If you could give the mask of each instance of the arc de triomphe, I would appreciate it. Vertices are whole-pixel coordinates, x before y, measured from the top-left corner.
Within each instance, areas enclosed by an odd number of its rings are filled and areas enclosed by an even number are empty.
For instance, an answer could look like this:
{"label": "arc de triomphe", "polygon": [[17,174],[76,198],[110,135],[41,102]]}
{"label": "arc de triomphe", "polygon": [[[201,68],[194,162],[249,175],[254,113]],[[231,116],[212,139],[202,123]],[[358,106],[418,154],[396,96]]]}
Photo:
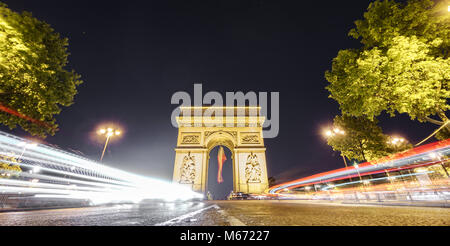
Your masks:
{"label": "arc de triomphe", "polygon": [[265,149],[262,133],[262,128],[265,118],[260,115],[260,107],[253,106],[237,107],[224,107],[202,106],[200,107],[180,107],[180,115],[176,118],[178,126],[178,137],[174,167],[173,182],[179,183],[190,187],[196,191],[206,192],[207,188],[209,159],[210,151],[215,147],[220,145],[228,148],[232,152],[233,175],[233,192],[256,193],[263,193],[268,187],[268,182],[266,162]]}

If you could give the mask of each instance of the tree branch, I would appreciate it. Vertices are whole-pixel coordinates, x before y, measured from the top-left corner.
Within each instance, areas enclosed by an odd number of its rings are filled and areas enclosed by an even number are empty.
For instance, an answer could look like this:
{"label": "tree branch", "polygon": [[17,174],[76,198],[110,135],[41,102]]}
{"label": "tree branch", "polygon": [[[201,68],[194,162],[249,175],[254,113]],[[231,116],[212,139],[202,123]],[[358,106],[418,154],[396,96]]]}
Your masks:
{"label": "tree branch", "polygon": [[[445,113],[446,112],[441,109],[439,109],[438,112],[439,117],[443,120],[444,123],[448,122],[449,120]],[[446,129],[450,131],[450,124],[447,123],[445,126]]]}
{"label": "tree branch", "polygon": [[437,125],[443,125],[444,123],[444,121],[441,121],[433,119],[427,116],[425,116],[424,119],[429,122]]}

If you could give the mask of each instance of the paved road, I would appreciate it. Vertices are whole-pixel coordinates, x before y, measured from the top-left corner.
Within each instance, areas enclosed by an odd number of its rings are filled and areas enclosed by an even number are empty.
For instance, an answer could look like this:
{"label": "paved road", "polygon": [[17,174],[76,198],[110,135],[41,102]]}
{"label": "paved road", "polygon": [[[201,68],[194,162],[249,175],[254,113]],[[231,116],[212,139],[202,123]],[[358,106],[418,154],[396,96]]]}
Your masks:
{"label": "paved road", "polygon": [[324,202],[276,201],[267,201],[263,202],[255,201],[246,201],[239,203],[229,203],[224,201],[219,203],[219,206],[229,215],[237,219],[247,225],[277,225],[300,226],[410,226],[427,226],[431,225],[450,226],[450,208],[419,207],[391,206],[363,205],[355,205]]}
{"label": "paved road", "polygon": [[324,202],[272,201],[215,201],[213,202],[199,202],[177,203],[151,202],[138,205],[119,205],[107,207],[98,207],[63,209],[43,210],[20,212],[12,212],[0,213],[0,225],[6,226],[11,225],[79,225],[122,226],[163,225],[168,226],[179,225],[200,225],[204,226],[215,225],[284,225],[303,226],[368,225],[372,226],[383,225],[393,225],[397,226],[410,225],[450,225],[450,208],[384,206],[348,205]]}

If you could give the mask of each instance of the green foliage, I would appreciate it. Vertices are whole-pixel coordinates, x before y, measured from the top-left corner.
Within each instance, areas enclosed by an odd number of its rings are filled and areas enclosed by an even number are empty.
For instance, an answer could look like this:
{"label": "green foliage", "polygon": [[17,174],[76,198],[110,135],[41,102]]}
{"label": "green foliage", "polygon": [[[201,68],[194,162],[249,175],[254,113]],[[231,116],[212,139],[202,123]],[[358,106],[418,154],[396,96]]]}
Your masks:
{"label": "green foliage", "polygon": [[444,128],[438,132],[437,133],[435,136],[436,139],[440,140],[444,140],[450,138],[450,130],[446,128]]}
{"label": "green foliage", "polygon": [[[448,120],[445,113],[450,107],[448,103],[450,96],[450,61],[449,57],[450,45],[450,14],[447,10],[447,5],[437,4],[430,0],[411,0],[404,4],[389,0],[371,2],[363,20],[355,21],[356,27],[349,32],[350,36],[361,41],[362,47],[358,49],[348,49],[339,51],[337,57],[333,59],[331,71],[325,72],[325,77],[330,84],[326,87],[330,93],[330,97],[337,101],[343,114],[372,119],[387,111],[392,117],[399,113],[407,113],[412,120],[416,119],[422,122],[426,121],[441,125]],[[440,117],[439,121],[432,117]],[[450,130],[449,124],[446,130]]]}
{"label": "green foliage", "polygon": [[[19,163],[17,159],[18,158],[15,158],[13,153],[10,153],[10,155],[0,155],[0,178],[9,178],[13,176],[17,176],[22,171],[19,165],[16,165]],[[11,164],[13,163],[18,163],[16,164]]]}
{"label": "green foliage", "polygon": [[68,54],[67,48],[68,42],[67,38],[62,38],[46,23],[38,20],[29,13],[17,13],[12,11],[4,4],[0,3],[0,103],[17,111],[22,114],[45,123],[51,127],[43,127],[4,112],[0,112],[0,122],[12,129],[19,125],[25,130],[34,135],[44,137],[48,134],[53,135],[57,129],[57,124],[54,115],[59,114],[61,110],[60,106],[68,106],[73,103],[73,99],[77,92],[76,87],[81,83],[80,76],[74,72],[66,69]]}
{"label": "green foliage", "polygon": [[364,19],[355,21],[356,28],[350,30],[349,35],[356,39],[360,39],[365,49],[377,47],[380,48],[388,48],[393,44],[393,39],[400,36],[409,37],[415,36],[425,43],[433,43],[437,40],[442,43],[436,45],[435,50],[437,54],[444,52],[448,57],[448,49],[450,42],[450,37],[448,9],[447,4],[443,1],[436,3],[431,0],[410,0],[405,3],[399,3],[392,0],[379,0],[370,4],[367,11],[363,14]]}
{"label": "green foliage", "polygon": [[341,152],[341,154],[349,159],[355,159],[359,161],[370,161],[398,152],[408,149],[412,147],[406,140],[395,144],[390,143],[391,138],[383,133],[381,128],[377,124],[376,120],[372,121],[366,118],[360,117],[360,118],[345,115],[341,116],[336,116],[333,123],[333,128],[345,132],[341,134],[338,133],[330,135],[327,139],[328,143],[333,149],[333,150]]}

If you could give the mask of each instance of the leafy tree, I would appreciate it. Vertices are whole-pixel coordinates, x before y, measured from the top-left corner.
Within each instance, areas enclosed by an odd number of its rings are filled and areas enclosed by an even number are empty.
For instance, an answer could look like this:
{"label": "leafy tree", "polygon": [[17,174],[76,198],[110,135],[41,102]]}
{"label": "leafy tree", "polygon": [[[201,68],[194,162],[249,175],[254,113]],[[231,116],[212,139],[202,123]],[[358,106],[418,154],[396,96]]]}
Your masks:
{"label": "leafy tree", "polygon": [[327,134],[327,143],[336,151],[340,151],[342,155],[350,159],[355,159],[359,161],[371,161],[388,155],[394,153],[408,149],[412,147],[406,140],[396,141],[392,141],[390,136],[383,134],[382,129],[377,124],[376,120],[372,121],[366,118],[360,117],[360,118],[345,115],[341,116],[336,116],[333,123],[333,130],[330,130]]}
{"label": "leafy tree", "polygon": [[[16,176],[22,171],[19,165],[18,166],[19,161],[15,158],[13,153],[9,154],[11,155],[0,155],[0,178],[9,178],[13,176]],[[14,163],[16,164],[11,164]]]}
{"label": "leafy tree", "polygon": [[441,131],[437,132],[438,133],[434,136],[438,139],[446,139],[450,138],[450,130],[446,128],[442,129]]}
{"label": "leafy tree", "polygon": [[[373,119],[386,111],[392,117],[398,114],[407,113],[412,120],[417,120],[421,122],[430,122],[440,126],[449,120],[446,112],[450,107],[448,103],[450,96],[450,62],[449,58],[450,44],[450,16],[443,2],[437,4],[430,0],[411,0],[406,3],[398,3],[392,0],[371,2],[363,19],[355,21],[356,27],[349,32],[350,36],[361,41],[362,47],[358,49],[348,49],[339,51],[337,57],[333,59],[331,71],[325,72],[325,77],[330,84],[326,87],[330,93],[330,97],[337,101],[343,114]],[[445,129],[436,136],[440,138],[450,137],[450,124],[447,124]]]}
{"label": "leafy tree", "polygon": [[[5,107],[34,120],[34,122],[0,110],[0,122],[12,129],[20,126],[33,135],[44,137],[48,134],[53,135],[58,127],[54,115],[59,114],[62,106],[72,105],[74,96],[77,92],[76,87],[81,83],[80,76],[74,72],[66,69],[68,61],[68,40],[59,36],[47,23],[37,20],[29,12],[17,13],[12,11],[4,4],[0,2],[0,106]],[[36,120],[43,124],[35,124]]]}

